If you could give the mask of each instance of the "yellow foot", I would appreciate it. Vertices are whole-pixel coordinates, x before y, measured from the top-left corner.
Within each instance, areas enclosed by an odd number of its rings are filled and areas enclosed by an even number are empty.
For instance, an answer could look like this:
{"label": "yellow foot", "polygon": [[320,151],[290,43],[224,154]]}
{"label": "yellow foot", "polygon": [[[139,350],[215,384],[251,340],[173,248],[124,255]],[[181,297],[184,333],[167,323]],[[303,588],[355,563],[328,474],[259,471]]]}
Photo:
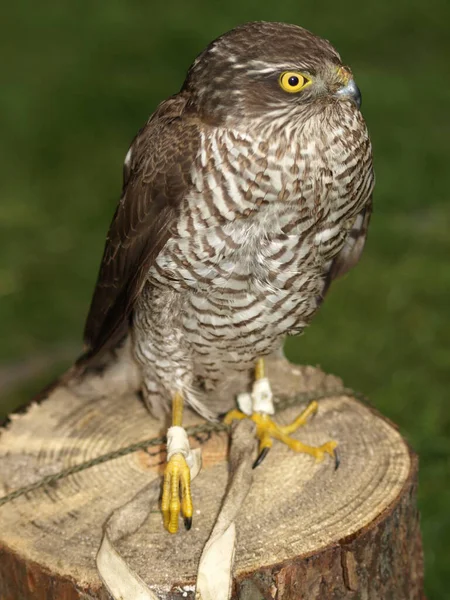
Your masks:
{"label": "yellow foot", "polygon": [[308,419],[316,413],[318,408],[318,403],[314,400],[308,406],[292,423],[286,426],[277,425],[268,414],[262,413],[253,413],[250,417],[238,410],[233,410],[228,413],[223,421],[228,425],[234,420],[240,420],[246,418],[250,418],[256,425],[256,436],[259,441],[259,453],[257,458],[253,465],[253,469],[262,463],[263,460],[272,446],[272,439],[276,439],[284,443],[290,448],[295,451],[310,454],[316,459],[316,462],[322,462],[326,453],[335,459],[335,468],[337,469],[339,465],[339,457],[336,450],[337,442],[330,441],[318,447],[314,447],[304,444],[289,435],[306,423]]}
{"label": "yellow foot", "polygon": [[190,486],[190,481],[191,477],[190,470],[183,455],[178,453],[173,455],[167,463],[164,475],[163,491],[161,508],[163,515],[164,527],[171,533],[177,533],[180,511],[180,509],[184,519],[185,529],[190,530],[192,523],[193,509]]}

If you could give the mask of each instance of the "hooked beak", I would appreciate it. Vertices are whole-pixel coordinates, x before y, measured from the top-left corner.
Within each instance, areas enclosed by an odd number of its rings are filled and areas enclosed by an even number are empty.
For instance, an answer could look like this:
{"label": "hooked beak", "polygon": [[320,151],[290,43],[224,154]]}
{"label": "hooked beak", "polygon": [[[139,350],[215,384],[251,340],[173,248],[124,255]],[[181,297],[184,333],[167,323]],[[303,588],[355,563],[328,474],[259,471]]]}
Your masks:
{"label": "hooked beak", "polygon": [[361,106],[362,100],[361,92],[353,79],[350,79],[346,85],[338,90],[335,95],[341,98],[348,98],[352,100],[359,110]]}

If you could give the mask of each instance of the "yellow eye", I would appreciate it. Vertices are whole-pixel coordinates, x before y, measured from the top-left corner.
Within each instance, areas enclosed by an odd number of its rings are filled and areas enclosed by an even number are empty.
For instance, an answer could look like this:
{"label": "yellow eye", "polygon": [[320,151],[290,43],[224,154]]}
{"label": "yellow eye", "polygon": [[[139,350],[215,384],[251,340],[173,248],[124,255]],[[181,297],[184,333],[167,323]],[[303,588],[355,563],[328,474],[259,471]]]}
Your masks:
{"label": "yellow eye", "polygon": [[280,87],[285,91],[289,93],[296,93],[300,91],[313,82],[310,79],[300,73],[296,72],[291,72],[287,71],[289,72],[284,72],[280,75],[279,80]]}

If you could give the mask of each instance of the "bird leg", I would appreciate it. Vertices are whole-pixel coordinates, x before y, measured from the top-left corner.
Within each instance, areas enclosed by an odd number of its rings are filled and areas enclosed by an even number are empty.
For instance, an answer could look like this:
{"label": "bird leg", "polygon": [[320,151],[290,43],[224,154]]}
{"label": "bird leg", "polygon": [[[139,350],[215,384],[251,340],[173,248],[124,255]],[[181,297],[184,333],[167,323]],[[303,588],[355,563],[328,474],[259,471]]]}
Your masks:
{"label": "bird leg", "polygon": [[255,368],[255,380],[251,394],[245,393],[239,395],[237,400],[240,410],[232,410],[225,416],[225,423],[229,424],[236,419],[250,418],[256,425],[256,436],[259,441],[259,451],[258,456],[253,465],[253,469],[261,464],[272,445],[272,439],[276,439],[282,442],[295,451],[309,454],[313,456],[317,462],[321,462],[326,453],[335,458],[335,466],[338,467],[338,456],[335,449],[338,444],[334,441],[330,441],[318,447],[311,447],[289,436],[306,423],[309,418],[316,414],[318,407],[317,401],[311,402],[307,407],[291,424],[284,426],[277,425],[270,416],[275,412],[272,400],[273,396],[268,378],[266,377],[264,359],[260,357],[257,361]]}
{"label": "bird leg", "polygon": [[161,507],[163,515],[164,526],[171,533],[177,533],[180,509],[184,519],[185,529],[190,530],[192,523],[193,508],[190,488],[191,478],[192,455],[186,432],[182,426],[183,404],[183,396],[177,392],[174,396],[172,404],[172,424],[167,433],[167,463],[164,474],[163,491]]}

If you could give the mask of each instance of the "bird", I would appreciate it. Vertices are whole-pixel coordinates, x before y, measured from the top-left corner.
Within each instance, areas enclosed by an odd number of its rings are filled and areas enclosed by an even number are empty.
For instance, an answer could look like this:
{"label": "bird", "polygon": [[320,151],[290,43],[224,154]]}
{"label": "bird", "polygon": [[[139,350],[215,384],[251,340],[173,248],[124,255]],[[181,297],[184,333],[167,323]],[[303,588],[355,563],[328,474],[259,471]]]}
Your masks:
{"label": "bird", "polygon": [[280,348],[286,335],[300,335],[317,312],[332,281],[358,263],[366,239],[372,207],[374,176],[371,141],[361,110],[361,95],[352,74],[330,42],[294,24],[261,21],[242,24],[215,39],[194,60],[178,93],[161,102],[134,139],[124,160],[122,194],[111,223],[85,328],[85,351],[74,366],[78,378],[126,352],[136,374],[138,387],[148,409],[160,418],[172,410],[172,424],[167,433],[168,458],[163,481],[162,509],[164,526],[171,533],[177,533],[181,515],[188,530],[192,524],[193,506],[190,485],[191,450],[181,421],[185,404],[210,420],[216,417],[207,404],[208,394],[234,373],[247,373],[253,386],[238,396],[238,407],[226,415],[226,422],[249,417],[255,422],[259,448],[258,465],[276,439],[319,460],[335,453],[336,442],[332,440],[315,449],[290,436],[317,410],[317,402],[310,405],[290,426],[280,427],[273,421],[274,407],[264,357]]}

